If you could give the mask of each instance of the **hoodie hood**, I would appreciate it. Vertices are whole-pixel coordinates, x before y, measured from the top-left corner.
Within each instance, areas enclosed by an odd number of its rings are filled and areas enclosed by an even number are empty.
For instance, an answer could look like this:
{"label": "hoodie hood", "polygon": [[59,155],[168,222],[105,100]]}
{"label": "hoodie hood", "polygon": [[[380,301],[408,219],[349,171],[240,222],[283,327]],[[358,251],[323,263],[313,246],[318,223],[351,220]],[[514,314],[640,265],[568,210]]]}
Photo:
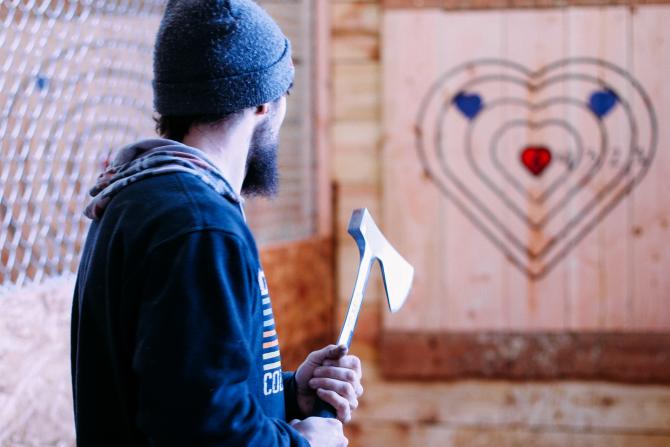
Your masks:
{"label": "hoodie hood", "polygon": [[89,193],[93,198],[83,213],[92,220],[99,220],[108,204],[119,191],[130,184],[148,177],[177,172],[185,172],[193,174],[221,195],[241,206],[243,202],[242,198],[235,192],[216,165],[200,150],[172,140],[158,138],[143,140],[121,148],[112,162],[97,178],[96,183]]}

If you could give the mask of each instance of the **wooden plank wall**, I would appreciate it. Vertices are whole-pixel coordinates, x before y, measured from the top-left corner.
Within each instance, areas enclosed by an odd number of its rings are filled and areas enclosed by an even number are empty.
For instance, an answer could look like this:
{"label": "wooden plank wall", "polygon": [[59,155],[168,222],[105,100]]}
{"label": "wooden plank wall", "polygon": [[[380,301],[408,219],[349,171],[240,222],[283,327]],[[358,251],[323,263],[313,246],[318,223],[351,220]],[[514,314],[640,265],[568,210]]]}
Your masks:
{"label": "wooden plank wall", "polygon": [[365,391],[353,421],[345,430],[353,447],[517,447],[521,446],[544,447],[663,447],[670,445],[670,387],[666,386],[616,384],[603,382],[558,381],[523,382],[470,380],[452,381],[387,381],[377,367],[375,347],[357,342],[353,349],[364,358],[364,383]]}
{"label": "wooden plank wall", "polygon": [[[348,304],[358,264],[358,251],[353,240],[346,231],[352,209],[367,207],[375,218],[381,219],[381,147],[382,143],[381,122],[381,79],[380,46],[381,8],[377,1],[331,1],[331,73],[333,85],[331,123],[332,168],[331,173],[334,186],[335,218],[334,234],[336,245],[336,292],[339,302],[336,322],[341,323]],[[383,292],[378,273],[378,267],[373,267],[375,275],[368,286],[356,338],[373,340],[376,336],[376,330],[379,325],[378,305]]]}
{"label": "wooden plank wall", "polygon": [[[368,292],[352,349],[363,358],[365,392],[352,424],[345,428],[352,446],[436,446],[595,446],[670,446],[670,387],[664,386],[614,384],[594,381],[515,382],[492,380],[428,381],[388,380],[380,370],[379,360],[380,318],[384,311],[382,291],[376,283]],[[352,207],[368,206],[384,229],[389,222],[382,218],[382,157],[380,149],[384,142],[381,120],[384,113],[382,94],[381,29],[386,13],[378,1],[339,1],[332,1],[331,71],[333,84],[332,173],[335,188],[337,295],[339,301],[338,324],[347,305],[357,263],[357,254],[352,240],[346,233],[346,226]],[[493,277],[503,268],[501,260],[468,279],[477,283],[475,305],[500,288],[511,288],[506,280],[496,282]],[[397,38],[408,39],[426,31],[419,22]],[[412,210],[435,197],[428,193],[407,204]],[[435,254],[433,245],[427,242],[415,250]],[[497,307],[505,315],[514,315],[515,309],[505,309],[506,302],[500,302]],[[456,29],[463,30],[476,25],[465,19]],[[488,42],[482,35],[477,45],[496,45],[496,38]],[[555,282],[560,291],[574,286],[572,282],[564,286]],[[440,313],[426,317],[441,321]],[[412,245],[406,244],[402,249],[412,251]],[[419,55],[426,48],[414,48]],[[460,312],[468,312],[467,302]],[[613,326],[615,318],[606,317]],[[435,282],[444,285],[443,278]],[[461,289],[453,285],[456,294]]]}
{"label": "wooden plank wall", "polygon": [[[589,332],[626,339],[626,334],[653,332],[637,363],[614,364],[601,377],[615,378],[616,371],[640,369],[640,380],[648,380],[651,370],[655,381],[667,381],[670,362],[663,354],[670,345],[669,277],[670,259],[666,249],[670,244],[668,193],[668,183],[662,180],[670,168],[670,134],[662,124],[670,114],[670,91],[664,83],[669,48],[663,21],[670,18],[669,5],[634,8],[622,7],[569,7],[535,10],[444,11],[427,8],[387,10],[384,15],[383,96],[385,146],[383,161],[384,221],[390,236],[418,269],[413,295],[404,313],[386,318],[383,325],[398,336],[383,349],[390,361],[396,361],[395,349],[417,353],[402,334],[419,331],[433,334],[470,333],[475,341],[478,332],[572,334]],[[533,179],[517,160],[524,140],[551,145],[556,158],[547,175]],[[584,104],[604,88],[616,92],[618,107],[603,117],[571,105],[528,108],[528,104],[567,99]],[[602,371],[609,358],[623,356],[596,337],[588,351],[597,354],[592,371]],[[560,177],[559,156],[572,160],[573,139],[582,141],[585,161],[566,168],[568,175]],[[516,117],[528,121],[515,139],[493,137],[495,130]],[[468,119],[451,101],[461,88],[469,88],[463,100],[484,101]],[[558,192],[544,202],[530,200],[556,183]],[[553,121],[571,125],[573,136],[540,123]],[[491,161],[494,149],[512,155],[497,168]],[[488,111],[501,96],[524,102],[523,107],[509,103]],[[441,104],[450,104],[453,113],[438,123]],[[533,86],[555,75],[565,80],[539,87]],[[425,103],[421,103],[439,78],[444,80]],[[445,351],[439,362],[461,362],[448,355]],[[574,350],[586,345],[577,336]],[[502,336],[498,345],[513,349]],[[440,76],[461,65],[449,78]],[[473,129],[470,146],[466,144],[469,129]],[[412,368],[411,355],[402,364]],[[495,374],[509,377],[502,368]],[[487,77],[489,81],[465,85]],[[513,182],[502,175],[512,172]],[[552,345],[547,352],[564,348]],[[651,369],[654,359],[662,361]]]}
{"label": "wooden plank wall", "polygon": [[[670,167],[667,148],[670,136],[665,126],[658,127],[658,150],[645,177],[554,265],[516,256],[517,250],[509,247],[510,233],[531,251],[538,250],[570,220],[598,214],[582,212],[593,196],[597,197],[623,167],[611,154],[619,150],[626,157],[630,131],[626,126],[623,108],[602,121],[609,137],[608,159],[595,178],[557,210],[556,217],[542,230],[529,229],[482,181],[470,180],[475,174],[460,155],[464,131],[461,122],[447,122],[444,140],[453,173],[462,169],[464,189],[457,188],[456,180],[443,178],[432,150],[432,134],[425,137],[431,179],[426,176],[416,150],[415,128],[420,101],[437,78],[454,66],[487,58],[497,58],[536,69],[564,58],[588,57],[613,63],[631,73],[650,94],[660,123],[670,115],[669,89],[663,86],[669,51],[661,18],[670,19],[669,6],[646,6],[633,11],[625,7],[571,8],[531,11],[444,12],[428,9],[386,11],[385,19],[384,105],[387,137],[384,155],[384,220],[389,226],[389,234],[418,266],[416,289],[408,311],[386,322],[393,329],[516,330],[670,331],[669,278],[670,258],[662,248],[670,245],[670,208],[663,198],[668,192],[667,182],[662,180]],[[638,124],[640,146],[649,147],[650,126],[641,98],[633,90],[633,85],[622,82],[605,67],[576,67],[568,75],[586,74],[613,86],[630,106]],[[567,107],[560,111],[567,122],[575,121],[582,140],[592,151],[599,134],[597,125],[589,125],[588,118]],[[577,83],[569,82],[552,87],[557,92],[528,92],[528,101],[561,95],[587,99],[591,92]],[[523,198],[517,201],[518,192],[502,180],[502,195],[533,219],[548,211]],[[446,84],[440,95],[452,95],[461,83],[480,75],[510,74],[504,70],[475,64],[460,80]],[[512,84],[471,87],[483,95],[484,101],[496,99],[504,88],[511,97],[516,93]],[[637,161],[611,191],[625,194],[624,186],[637,178]],[[489,147],[474,134],[472,153],[484,165]],[[527,139],[555,142],[549,129],[533,129]],[[505,247],[501,250],[472,221],[480,221]],[[500,124],[483,118],[477,132],[486,135],[489,127]],[[488,225],[485,208],[501,222],[501,226]],[[483,201],[483,209],[476,209],[466,193]],[[541,111],[526,114],[528,119],[546,118]],[[533,187],[548,187],[543,177]],[[450,198],[446,198],[437,185],[442,183]],[[502,114],[514,114],[517,110],[507,107]],[[496,181],[494,170],[484,172]],[[577,183],[570,177],[562,185]],[[518,257],[520,267],[509,260]],[[469,219],[463,209],[476,216]]]}

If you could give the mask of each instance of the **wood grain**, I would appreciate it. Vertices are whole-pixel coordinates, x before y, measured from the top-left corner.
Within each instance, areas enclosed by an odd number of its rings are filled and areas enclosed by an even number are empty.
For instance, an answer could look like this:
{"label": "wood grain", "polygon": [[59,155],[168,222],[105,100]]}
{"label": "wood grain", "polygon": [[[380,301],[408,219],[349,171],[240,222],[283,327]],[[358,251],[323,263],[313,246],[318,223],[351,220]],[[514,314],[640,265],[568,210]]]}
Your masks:
{"label": "wood grain", "polygon": [[[572,250],[565,262],[569,269],[568,282],[569,286],[568,305],[571,310],[566,324],[576,329],[595,330],[621,330],[626,328],[626,322],[617,318],[621,308],[632,297],[629,285],[630,256],[627,252],[629,243],[628,230],[629,222],[628,203],[624,202],[619,204],[603,222]],[[569,11],[568,21],[571,31],[567,37],[570,54],[581,54],[610,61],[624,67],[626,66],[626,46],[630,36],[624,31],[629,13],[624,7],[604,8],[574,8]],[[599,131],[595,126],[579,126],[580,133],[586,141],[598,139]],[[612,146],[620,145],[627,138],[626,129],[622,127],[611,131]],[[586,189],[594,194],[606,185],[609,178],[600,177],[591,182]],[[577,215],[584,202],[575,197],[565,209],[571,217]],[[607,82],[615,81],[599,70],[593,69],[588,73],[602,78]],[[569,92],[571,97],[585,96],[585,92],[573,86]],[[614,172],[610,163],[604,166],[604,172]],[[569,118],[574,122],[577,117],[571,109],[572,114]]]}
{"label": "wood grain", "polygon": [[380,177],[379,160],[381,141],[381,127],[379,123],[374,121],[341,121],[333,123],[331,133],[332,139],[333,155],[331,175],[333,180],[344,187],[352,185],[379,185]]}
{"label": "wood grain", "polygon": [[333,60],[340,63],[345,62],[354,63],[360,61],[373,60],[379,60],[380,54],[380,5],[371,3],[333,3],[331,9],[333,18],[332,31]]}
{"label": "wood grain", "polygon": [[670,383],[670,333],[602,333],[580,332],[548,333],[462,332],[458,333],[396,332],[384,331],[381,336],[380,349],[380,360],[383,374],[390,378],[439,379],[454,379],[466,377],[489,378],[504,378],[516,380],[596,379],[638,383]]}
{"label": "wood grain", "polygon": [[[448,234],[443,230],[448,221],[449,210],[445,207],[438,190],[431,187],[431,183],[417,160],[415,149],[414,119],[422,93],[428,89],[433,79],[429,79],[431,74],[440,72],[446,62],[444,57],[436,57],[445,48],[437,45],[443,22],[439,16],[428,11],[386,12],[384,16],[383,79],[384,140],[382,170],[382,189],[383,229],[386,237],[394,246],[415,268],[413,290],[403,309],[402,315],[384,315],[385,328],[406,329],[421,327],[428,329],[441,327],[443,318],[449,311],[445,298],[452,291],[445,287],[449,278],[445,273],[447,266],[443,263],[445,238]],[[407,39],[404,32],[412,32],[412,39]],[[411,54],[411,58],[404,57]]]}
{"label": "wood grain", "polygon": [[664,434],[593,433],[581,433],[568,430],[555,429],[548,431],[540,431],[527,429],[490,427],[453,427],[440,424],[409,424],[393,422],[356,422],[346,428],[346,433],[351,441],[349,445],[353,447],[425,447],[429,446],[452,447],[517,447],[527,445],[538,447],[588,446],[593,447],[667,447],[670,443],[670,435]]}
{"label": "wood grain", "polygon": [[[439,206],[442,211],[433,231],[440,234],[441,246],[436,250],[439,261],[430,264],[440,279],[442,293],[434,293],[432,298],[433,308],[425,310],[431,313],[448,302],[441,312],[440,326],[454,329],[478,327],[497,329],[507,327],[513,318],[520,318],[526,310],[525,301],[527,290],[516,287],[512,283],[515,278],[507,274],[514,267],[510,266],[502,254],[492,251],[490,242],[480,234],[474,232],[468,219],[451,201],[439,200]],[[451,65],[463,63],[474,55],[497,54],[511,46],[509,36],[514,29],[503,16],[486,14],[460,16],[441,13],[439,45],[434,49],[432,56],[443,60],[439,71],[445,72]],[[454,170],[469,169],[465,157],[459,157],[461,146],[449,138],[462,132],[461,128],[448,121],[445,125],[445,157],[454,163]],[[502,108],[491,112],[495,118],[482,123],[479,128],[482,134],[493,132],[498,120],[503,120],[507,111]],[[473,152],[476,160],[487,160],[487,143],[474,139]],[[492,212],[509,220],[509,212],[501,203],[493,203]],[[473,190],[473,194],[488,194],[485,185],[479,185]],[[486,91],[497,96],[503,93],[501,87],[495,86]],[[470,42],[471,50],[463,51],[463,42]],[[424,235],[427,245],[434,238],[433,234]],[[510,289],[514,289],[514,300],[509,299]],[[528,47],[528,53],[535,51],[531,43]],[[505,153],[516,148],[503,147]],[[480,33],[480,29],[487,29],[487,33]],[[439,58],[444,52],[448,56]],[[505,195],[512,192],[504,190]]]}
{"label": "wood grain", "polygon": [[[605,84],[619,92],[622,104],[630,100],[637,122],[638,139],[648,148],[652,128],[646,109],[630,81],[621,73],[596,64],[571,68],[562,81],[535,89],[522,81],[514,85],[499,67],[492,69],[484,63],[462,66],[463,62],[503,60],[534,70],[563,59],[587,57],[617,66],[633,74],[650,93],[660,123],[670,114],[667,83],[653,60],[662,60],[667,46],[661,17],[670,17],[669,6],[646,6],[634,11],[623,6],[571,8],[562,9],[481,11],[448,13],[428,8],[383,10],[383,126],[382,205],[386,235],[416,267],[415,285],[405,308],[396,315],[384,315],[383,330],[390,335],[420,333],[458,337],[462,332],[516,334],[561,334],[573,340],[569,347],[591,353],[606,348],[608,361],[574,365],[576,377],[605,377],[620,380],[659,380],[666,371],[665,357],[651,348],[670,328],[666,299],[670,295],[669,257],[664,254],[670,242],[667,182],[661,180],[670,166],[666,153],[659,152],[639,186],[629,185],[643,171],[609,155],[633,152],[630,141],[636,131],[622,105],[605,119],[588,108],[556,108],[557,116],[572,124],[589,156],[600,144],[600,125],[609,135],[608,157],[601,167],[588,161],[573,169],[580,174],[563,179],[555,196],[545,204],[528,200],[529,191],[514,191],[492,168],[486,139],[476,134],[501,125],[514,113],[502,108],[497,124],[491,122],[494,111],[467,118],[439,121],[439,109],[467,84],[485,103],[506,95],[534,104],[547,98],[574,98],[584,104]],[[538,250],[577,217],[589,219],[599,216],[578,241],[566,237],[584,230],[576,226],[555,240],[568,246],[567,253],[546,275],[531,275],[542,264],[533,253],[522,259],[529,271],[512,264],[510,253]],[[525,142],[548,141],[557,146],[568,146],[568,137],[530,126],[508,147],[501,143],[500,150],[518,151]],[[431,102],[421,104],[422,96],[450,67],[464,67],[434,91]],[[515,115],[534,122],[552,117],[546,109],[532,107]],[[545,225],[532,226],[526,219],[546,215],[549,209],[559,210]],[[506,80],[501,91],[492,83],[466,84],[484,76]],[[619,352],[609,335],[622,342],[629,335],[637,341]],[[528,184],[530,193],[542,191],[548,182],[543,178]],[[569,376],[570,360],[556,373],[538,373],[550,377]],[[583,185],[580,178],[594,165],[599,175]],[[537,342],[537,350],[552,358],[554,347]],[[659,148],[667,146],[668,131],[659,128]],[[501,366],[495,369],[502,378],[517,375]],[[421,371],[423,363],[408,361],[403,366]],[[417,150],[417,141],[428,142],[424,155]],[[466,129],[477,128],[466,147]],[[590,334],[604,334],[605,340],[589,341]],[[484,187],[488,177],[503,188]],[[471,344],[477,357],[487,347]],[[487,222],[492,238],[477,224]],[[567,194],[572,187],[580,188],[578,194]],[[516,211],[505,201],[512,196]],[[583,84],[568,82],[574,79],[589,80]],[[496,247],[496,237],[506,248]],[[462,154],[472,154],[475,163]]]}
{"label": "wood grain", "polygon": [[[670,70],[670,39],[664,36],[670,14],[667,7],[657,6],[640,9],[629,26],[633,38],[628,47],[629,64],[633,73],[652,94],[659,122],[659,143],[654,168],[650,170],[643,182],[632,192],[630,207],[631,217],[630,233],[633,243],[630,251],[631,263],[633,267],[630,281],[634,284],[635,298],[627,309],[633,324],[648,326],[652,331],[670,327],[670,274],[670,209],[666,205],[670,196],[670,154],[667,149],[670,145],[670,129],[667,124],[670,116],[670,91],[667,87],[667,78],[664,74]],[[643,106],[640,101],[635,101],[632,105],[636,113],[640,113]],[[653,70],[646,69],[653,65]]]}
{"label": "wood grain", "polygon": [[669,445],[670,439],[670,387],[658,385],[638,385],[575,381],[524,382],[499,380],[422,381],[388,379],[377,357],[379,353],[374,345],[359,338],[355,340],[352,351],[361,357],[363,365],[363,384],[365,389],[352,423],[344,428],[352,446],[391,446],[452,447],[489,446],[516,447],[524,445],[535,446],[652,447]]}
{"label": "wood grain", "polygon": [[[315,38],[313,48],[313,73],[315,78],[313,88],[313,107],[314,111],[313,126],[313,137],[316,165],[314,182],[316,189],[316,234],[320,237],[328,237],[332,235],[333,206],[332,187],[330,176],[331,168],[331,140],[330,136],[331,122],[331,104],[332,98],[330,61],[331,57],[330,27],[331,21],[330,7],[328,0],[319,0],[312,3],[314,7],[314,21],[312,25]],[[307,144],[303,140],[302,144]]]}
{"label": "wood grain", "polygon": [[381,94],[380,85],[380,68],[378,63],[358,63],[356,64],[335,64],[333,70],[333,116],[336,121],[350,120],[363,121],[369,120],[376,121],[380,118],[380,99]]}
{"label": "wood grain", "polygon": [[314,238],[309,240],[264,247],[261,252],[261,258],[268,282],[273,303],[282,352],[282,362],[286,370],[295,369],[304,359],[309,352],[334,342],[335,336],[333,330],[334,302],[333,261],[334,263],[332,238]]}
{"label": "wood grain", "polygon": [[33,445],[51,445],[74,446],[74,420],[73,415],[70,370],[70,313],[75,279],[71,275],[46,281],[42,284],[13,290],[7,295],[0,297],[0,446]]}
{"label": "wood grain", "polygon": [[[506,327],[515,330],[557,330],[563,328],[567,319],[565,302],[568,298],[567,263],[562,263],[541,280],[532,281],[509,262],[505,262],[501,269],[505,285],[499,293],[504,295],[505,311],[508,318]],[[561,9],[531,11],[506,11],[500,14],[503,21],[501,53],[504,59],[515,61],[525,66],[537,68],[571,55],[566,42],[566,30],[569,25],[566,11]],[[516,153],[524,143],[546,142],[557,155],[569,143],[565,132],[551,132],[551,126],[534,129],[528,128],[524,140],[503,140],[508,144],[500,150]],[[522,240],[527,241],[529,247],[539,250],[551,236],[550,231],[555,226],[564,225],[570,220],[566,212],[554,217],[546,228],[532,230],[524,225],[511,225]],[[528,91],[525,99],[532,103],[537,103],[548,97],[564,97],[569,83],[559,83],[536,92]],[[551,200],[538,205],[527,198],[518,202],[531,219],[539,219],[550,210]],[[539,121],[551,118],[564,118],[566,109],[540,110],[536,113],[528,112],[523,117],[530,120]],[[542,175],[537,181],[528,185],[528,192],[537,196],[549,186],[549,180]],[[497,125],[506,121],[508,116],[518,116],[519,108],[503,107]],[[517,218],[506,205],[500,212],[505,223],[516,222]],[[505,181],[506,187],[505,193],[516,198],[518,193]],[[503,83],[502,89],[509,89],[506,94],[513,93],[513,86]],[[540,39],[527,40],[529,35],[542,35]]]}

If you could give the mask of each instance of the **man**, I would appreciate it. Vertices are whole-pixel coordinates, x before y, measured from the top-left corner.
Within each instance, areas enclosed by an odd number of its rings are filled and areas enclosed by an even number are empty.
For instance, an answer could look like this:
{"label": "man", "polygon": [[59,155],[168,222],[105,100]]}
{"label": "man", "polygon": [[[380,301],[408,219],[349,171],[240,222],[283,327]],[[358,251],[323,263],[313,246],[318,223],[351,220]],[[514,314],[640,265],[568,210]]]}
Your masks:
{"label": "man", "polygon": [[[360,361],[343,347],[331,346],[311,353],[294,374],[283,372],[268,290],[254,240],[245,222],[240,194],[272,195],[277,189],[276,154],[279,130],[286,112],[286,96],[294,75],[289,42],[268,15],[251,0],[171,0],[158,32],[154,55],[154,104],[158,114],[157,129],[166,139],[145,140],[120,149],[113,163],[100,175],[85,213],[92,221],[80,263],[73,304],[72,327],[72,369],[77,439],[80,446],[339,446],[347,444],[341,425],[349,420],[362,392]],[[338,419],[309,417],[317,397],[335,407]]]}

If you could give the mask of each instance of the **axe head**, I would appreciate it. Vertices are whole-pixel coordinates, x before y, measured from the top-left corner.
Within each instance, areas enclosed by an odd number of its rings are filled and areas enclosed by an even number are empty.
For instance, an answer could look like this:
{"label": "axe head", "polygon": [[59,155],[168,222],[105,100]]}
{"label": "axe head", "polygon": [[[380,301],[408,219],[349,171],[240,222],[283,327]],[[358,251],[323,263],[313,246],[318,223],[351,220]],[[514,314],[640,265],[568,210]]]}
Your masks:
{"label": "axe head", "polygon": [[390,312],[396,312],[403,306],[411,288],[414,274],[414,269],[395,249],[387,240],[377,226],[367,209],[357,209],[353,213],[349,223],[348,231],[355,240],[360,252],[361,260],[366,259],[371,264],[375,259],[379,261]]}

